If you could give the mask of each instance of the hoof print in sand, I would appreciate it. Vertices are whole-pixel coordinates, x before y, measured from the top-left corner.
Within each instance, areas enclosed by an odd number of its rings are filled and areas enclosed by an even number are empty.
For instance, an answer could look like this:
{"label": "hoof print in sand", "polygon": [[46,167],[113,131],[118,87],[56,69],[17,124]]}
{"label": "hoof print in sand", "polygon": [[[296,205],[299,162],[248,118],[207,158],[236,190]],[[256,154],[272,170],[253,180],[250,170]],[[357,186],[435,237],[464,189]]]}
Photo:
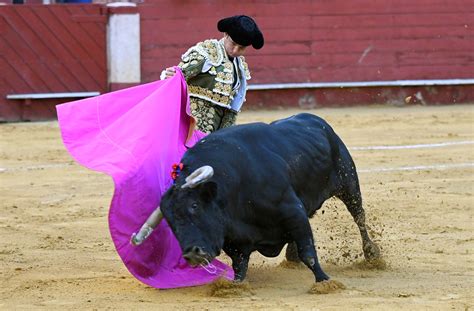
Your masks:
{"label": "hoof print in sand", "polygon": [[308,292],[308,293],[313,294],[326,294],[334,292],[345,289],[345,285],[338,281],[332,280],[328,280],[326,281],[318,282],[314,284]]}
{"label": "hoof print in sand", "polygon": [[215,297],[223,298],[238,297],[245,297],[252,296],[253,293],[248,282],[239,282],[231,281],[221,278],[210,284],[210,296]]}
{"label": "hoof print in sand", "polygon": [[279,267],[286,269],[306,269],[306,266],[301,262],[299,262],[289,261],[285,259],[279,265]]}

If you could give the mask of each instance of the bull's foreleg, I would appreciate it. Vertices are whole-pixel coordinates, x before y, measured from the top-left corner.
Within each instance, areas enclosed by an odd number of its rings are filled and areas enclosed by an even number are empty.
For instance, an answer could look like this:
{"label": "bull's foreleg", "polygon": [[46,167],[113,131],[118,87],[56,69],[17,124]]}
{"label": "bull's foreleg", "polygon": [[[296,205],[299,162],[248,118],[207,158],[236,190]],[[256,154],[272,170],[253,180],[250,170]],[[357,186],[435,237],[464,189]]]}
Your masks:
{"label": "bull's foreleg", "polygon": [[320,265],[318,259],[311,228],[308,218],[304,210],[299,210],[294,214],[289,216],[285,225],[292,238],[296,243],[298,255],[300,259],[313,273],[317,283],[328,279],[330,278],[325,274]]}
{"label": "bull's foreleg", "polygon": [[245,279],[246,275],[248,269],[249,257],[248,255],[240,254],[236,259],[232,258],[232,267],[234,271],[234,280],[237,281],[242,281]]}
{"label": "bull's foreleg", "polygon": [[[307,216],[312,217],[316,211],[320,209],[325,200],[332,196],[327,191],[323,191],[325,192],[320,193],[318,200],[320,201],[313,202],[309,211],[307,211]],[[292,243],[288,243],[288,245],[286,249],[286,260],[292,262],[298,263],[301,262],[299,258],[297,246],[295,242],[290,242]]]}
{"label": "bull's foreleg", "polygon": [[362,239],[364,256],[367,260],[371,260],[378,259],[382,256],[379,248],[370,238],[367,229],[366,225],[365,212],[362,206],[362,199],[359,191],[354,191],[354,193],[347,193],[340,196],[339,197],[347,207],[359,229]]}
{"label": "bull's foreleg", "polygon": [[299,256],[302,262],[310,269],[311,269],[314,275],[317,283],[318,282],[329,280],[329,276],[325,274],[320,265],[318,259],[312,236],[311,237],[307,237],[302,241],[296,241]]}
{"label": "bull's foreleg", "polygon": [[248,266],[250,254],[247,254],[233,247],[227,247],[229,248],[224,248],[224,250],[229,257],[231,258],[232,262],[232,266],[234,273],[234,280],[239,282],[244,280],[245,279],[248,268]]}

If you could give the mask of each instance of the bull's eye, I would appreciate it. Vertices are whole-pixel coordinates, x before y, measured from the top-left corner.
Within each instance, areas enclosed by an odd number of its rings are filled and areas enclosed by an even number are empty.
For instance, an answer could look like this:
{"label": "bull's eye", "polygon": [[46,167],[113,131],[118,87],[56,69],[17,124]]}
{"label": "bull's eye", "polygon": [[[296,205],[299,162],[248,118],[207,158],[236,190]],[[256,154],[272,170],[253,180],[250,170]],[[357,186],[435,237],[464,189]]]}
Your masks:
{"label": "bull's eye", "polygon": [[190,212],[192,213],[196,212],[198,208],[198,204],[196,203],[192,203],[190,207]]}

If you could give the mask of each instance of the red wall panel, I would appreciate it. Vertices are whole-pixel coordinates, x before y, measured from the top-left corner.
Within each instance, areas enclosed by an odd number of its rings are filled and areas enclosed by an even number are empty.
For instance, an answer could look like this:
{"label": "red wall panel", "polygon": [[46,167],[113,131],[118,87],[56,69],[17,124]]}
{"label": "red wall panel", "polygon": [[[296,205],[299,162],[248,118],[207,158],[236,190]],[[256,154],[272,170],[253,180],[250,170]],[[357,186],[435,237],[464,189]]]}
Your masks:
{"label": "red wall panel", "polygon": [[[158,79],[163,68],[178,64],[181,56],[189,47],[202,40],[222,37],[215,27],[220,18],[237,14],[254,16],[265,35],[265,47],[259,51],[249,48],[246,57],[252,73],[251,84],[272,83],[382,81],[391,80],[452,79],[474,79],[474,7],[471,0],[296,0],[292,1],[264,0],[219,1],[215,0],[183,1],[171,0],[145,0],[138,5],[141,21],[141,58],[142,84]],[[25,119],[41,119],[54,113],[54,100],[34,101],[23,105],[18,101],[6,101],[5,94],[54,92],[107,91],[106,32],[107,11],[103,6],[94,4],[77,4],[73,5],[0,5],[0,120]],[[248,95],[248,107],[280,105],[301,106],[311,97],[319,105],[343,105],[387,102],[394,98],[399,101],[414,91],[425,93],[427,103],[474,101],[474,90],[472,86],[447,86],[435,88],[399,88],[383,89],[377,88],[269,91],[251,91]]]}
{"label": "red wall panel", "polygon": [[54,117],[54,104],[60,103],[62,99],[25,101],[5,99],[8,94],[73,92],[93,91],[107,92],[106,43],[106,20],[101,5],[35,5],[25,4],[0,6],[0,121],[7,120],[36,120]]}
{"label": "red wall panel", "polygon": [[146,82],[158,79],[160,71],[164,68],[178,63],[181,55],[191,45],[208,38],[219,38],[223,35],[216,30],[216,23],[220,18],[236,14],[246,14],[254,17],[264,33],[266,42],[264,48],[258,51],[249,48],[246,57],[252,71],[252,83],[337,82],[384,80],[473,78],[474,66],[474,8],[471,0],[367,0],[347,1],[343,0],[323,1],[255,1],[244,0],[237,2],[203,1],[148,0],[140,5],[142,41],[142,81]]}

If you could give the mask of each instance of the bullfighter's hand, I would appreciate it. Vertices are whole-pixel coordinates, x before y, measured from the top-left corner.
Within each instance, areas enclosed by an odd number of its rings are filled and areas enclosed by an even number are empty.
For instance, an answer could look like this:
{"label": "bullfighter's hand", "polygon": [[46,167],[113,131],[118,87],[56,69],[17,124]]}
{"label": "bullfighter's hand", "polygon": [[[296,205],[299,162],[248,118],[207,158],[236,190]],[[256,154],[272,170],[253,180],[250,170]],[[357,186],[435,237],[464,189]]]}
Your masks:
{"label": "bullfighter's hand", "polygon": [[162,72],[160,76],[161,81],[162,80],[167,79],[173,77],[176,73],[176,72],[175,68],[171,67],[169,67],[162,71]]}

